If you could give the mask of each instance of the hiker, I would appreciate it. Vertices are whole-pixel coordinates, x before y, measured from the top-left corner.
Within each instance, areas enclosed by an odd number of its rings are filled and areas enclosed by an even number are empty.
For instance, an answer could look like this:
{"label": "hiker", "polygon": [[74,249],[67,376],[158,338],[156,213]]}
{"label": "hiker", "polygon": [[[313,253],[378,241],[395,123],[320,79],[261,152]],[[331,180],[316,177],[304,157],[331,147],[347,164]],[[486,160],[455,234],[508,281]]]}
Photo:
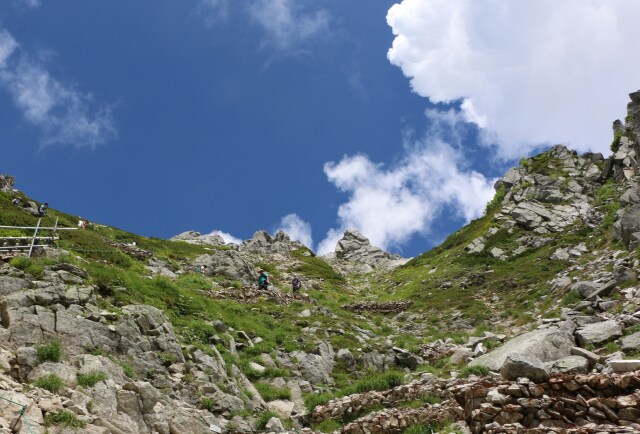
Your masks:
{"label": "hiker", "polygon": [[298,275],[296,274],[293,279],[292,282],[292,293],[294,294],[297,292],[296,291],[300,290],[301,286],[302,286],[302,282]]}
{"label": "hiker", "polygon": [[41,216],[45,216],[46,214],[45,212],[48,207],[48,203],[44,202],[46,203],[41,204],[39,208],[39,215]]}
{"label": "hiker", "polygon": [[260,275],[258,281],[258,288],[262,290],[267,290],[270,283],[269,277],[268,273],[264,270],[259,271]]}
{"label": "hiker", "polygon": [[85,229],[87,225],[87,221],[84,219],[80,218],[78,222],[78,228],[81,229]]}
{"label": "hiker", "polygon": [[12,200],[12,204],[19,207],[23,204],[22,203],[21,199],[16,197]]}

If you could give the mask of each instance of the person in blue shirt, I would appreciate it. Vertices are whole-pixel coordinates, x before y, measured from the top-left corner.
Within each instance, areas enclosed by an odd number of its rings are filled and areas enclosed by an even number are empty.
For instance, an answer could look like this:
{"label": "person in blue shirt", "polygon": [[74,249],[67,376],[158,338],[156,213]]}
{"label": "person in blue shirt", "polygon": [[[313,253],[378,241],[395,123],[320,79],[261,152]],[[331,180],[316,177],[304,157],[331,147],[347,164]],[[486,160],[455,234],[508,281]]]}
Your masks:
{"label": "person in blue shirt", "polygon": [[260,270],[260,275],[258,281],[258,288],[262,290],[267,290],[270,283],[269,277],[268,273],[264,270]]}

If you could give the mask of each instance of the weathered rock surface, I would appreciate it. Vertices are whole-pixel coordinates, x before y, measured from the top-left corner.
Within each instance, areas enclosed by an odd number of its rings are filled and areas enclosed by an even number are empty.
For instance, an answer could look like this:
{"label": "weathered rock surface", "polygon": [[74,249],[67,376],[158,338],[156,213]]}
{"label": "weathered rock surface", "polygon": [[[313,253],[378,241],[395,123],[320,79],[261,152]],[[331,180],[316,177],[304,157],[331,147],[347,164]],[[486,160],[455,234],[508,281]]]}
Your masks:
{"label": "weathered rock surface", "polygon": [[524,356],[518,353],[513,353],[508,355],[500,371],[502,377],[508,380],[516,380],[522,377],[527,378],[537,383],[545,381],[549,379],[549,374],[541,361],[534,357],[530,357]]}
{"label": "weathered rock surface", "polygon": [[494,371],[500,371],[506,360],[509,355],[518,353],[523,356],[536,358],[542,362],[548,362],[560,359],[570,355],[571,349],[575,344],[574,339],[572,334],[564,330],[557,328],[538,330],[520,335],[508,341],[501,347],[475,359],[469,364],[472,366],[485,366]]}
{"label": "weathered rock surface", "polygon": [[15,182],[15,178],[13,176],[5,175],[0,175],[0,191],[8,193],[12,193]]}
{"label": "weathered rock surface", "polygon": [[640,331],[633,334],[625,337],[621,341],[623,351],[631,351],[640,349]]}
{"label": "weathered rock surface", "polygon": [[595,345],[600,345],[621,336],[623,331],[619,323],[614,320],[610,320],[586,325],[576,330],[576,340],[580,346],[585,346],[590,344]]}
{"label": "weathered rock surface", "polygon": [[277,232],[275,236],[272,237],[267,231],[262,230],[256,232],[250,240],[244,241],[240,247],[241,250],[256,254],[264,254],[285,253],[296,250],[308,248],[301,243],[295,240],[291,240],[290,236],[281,230]]}
{"label": "weathered rock surface", "polygon": [[257,271],[255,266],[250,263],[236,250],[220,250],[198,257],[194,262],[195,266],[205,265],[206,267],[204,274],[207,276],[222,276],[234,280],[238,280],[246,284],[253,283],[257,278]]}
{"label": "weathered rock surface", "polygon": [[551,375],[558,374],[587,374],[592,363],[584,357],[576,355],[572,355],[546,364],[546,368]]}
{"label": "weathered rock surface", "polygon": [[372,245],[367,237],[356,230],[346,230],[342,239],[339,240],[333,253],[325,256],[328,259],[335,259],[342,262],[348,262],[358,266],[360,272],[368,272],[377,268],[390,269],[406,263],[408,260],[401,257],[387,252],[380,248]]}
{"label": "weathered rock surface", "polygon": [[298,366],[303,378],[313,384],[333,384],[334,380],[332,376],[335,355],[331,344],[327,342],[322,342],[315,348],[313,353],[308,353],[301,351],[295,351],[290,354],[297,360]]}
{"label": "weathered rock surface", "polygon": [[178,241],[183,241],[192,244],[204,245],[219,246],[226,245],[226,243],[220,235],[216,234],[202,234],[196,231],[187,231],[174,236],[169,240]]}

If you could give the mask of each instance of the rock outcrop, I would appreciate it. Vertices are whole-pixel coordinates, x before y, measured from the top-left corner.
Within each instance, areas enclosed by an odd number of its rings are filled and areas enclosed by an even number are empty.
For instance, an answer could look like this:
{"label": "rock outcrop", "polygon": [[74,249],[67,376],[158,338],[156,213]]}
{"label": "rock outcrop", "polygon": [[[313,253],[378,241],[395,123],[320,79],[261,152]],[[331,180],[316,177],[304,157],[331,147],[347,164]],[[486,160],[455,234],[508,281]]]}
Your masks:
{"label": "rock outcrop", "polygon": [[7,175],[0,175],[0,191],[7,192],[5,193],[10,193],[14,190],[13,189],[15,182],[15,178],[11,176]]}
{"label": "rock outcrop", "polygon": [[257,278],[258,274],[255,266],[249,262],[241,253],[236,250],[216,250],[211,253],[200,256],[192,263],[196,266],[206,265],[204,273],[207,277],[215,275],[224,277],[228,279],[241,281],[244,284],[253,283]]}
{"label": "rock outcrop", "polygon": [[174,236],[170,239],[174,241],[183,241],[192,244],[205,245],[218,246],[222,246],[227,244],[220,235],[216,234],[202,234],[198,232],[194,231],[187,231]]}
{"label": "rock outcrop", "polygon": [[404,264],[409,260],[400,256],[387,252],[380,248],[372,245],[367,237],[356,230],[347,230],[337,244],[334,252],[324,257],[330,260],[334,259],[341,264],[350,264],[349,268],[355,272],[365,273],[378,269],[391,269]]}
{"label": "rock outcrop", "polygon": [[264,254],[285,253],[300,249],[305,249],[308,248],[298,241],[292,240],[288,234],[281,230],[277,232],[275,236],[272,237],[269,233],[263,230],[255,232],[252,238],[243,242],[240,248],[244,251],[255,254]]}

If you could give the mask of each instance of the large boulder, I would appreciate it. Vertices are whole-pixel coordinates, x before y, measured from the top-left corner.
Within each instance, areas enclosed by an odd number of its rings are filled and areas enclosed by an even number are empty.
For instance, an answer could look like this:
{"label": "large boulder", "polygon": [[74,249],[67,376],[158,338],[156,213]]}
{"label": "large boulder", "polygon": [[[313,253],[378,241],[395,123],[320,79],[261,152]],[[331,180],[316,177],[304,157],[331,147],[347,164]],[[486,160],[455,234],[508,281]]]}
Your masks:
{"label": "large boulder", "polygon": [[575,291],[579,294],[586,299],[592,299],[598,296],[605,296],[610,294],[616,286],[616,280],[612,280],[604,283],[591,282],[585,281],[576,282],[571,289]]}
{"label": "large boulder", "polygon": [[247,284],[255,281],[257,277],[255,267],[251,264],[236,250],[220,250],[198,257],[194,262],[194,266],[205,265],[206,269],[205,274],[210,276],[213,275],[225,277],[229,279],[242,281],[243,283]]}
{"label": "large boulder", "polygon": [[546,369],[544,364],[540,360],[535,357],[527,356],[517,353],[512,353],[507,356],[503,365],[500,371],[502,377],[508,380],[517,380],[518,378],[525,377],[537,383],[545,381],[549,379],[549,374]]}
{"label": "large boulder", "polygon": [[576,339],[579,345],[583,347],[590,344],[597,346],[608,342],[622,335],[623,330],[620,324],[614,320],[610,320],[586,325],[576,330]]}
{"label": "large boulder", "polygon": [[632,240],[632,235],[637,232],[640,232],[640,204],[629,206],[623,209],[621,218],[614,226],[616,237],[623,240],[627,246]]}
{"label": "large boulder", "polygon": [[331,374],[334,367],[334,361],[335,355],[331,344],[327,342],[321,342],[314,350],[311,354],[301,351],[295,351],[290,355],[297,360],[297,364],[304,379],[314,384],[333,384],[334,380]]}
{"label": "large boulder", "polygon": [[571,355],[559,360],[547,363],[546,367],[549,373],[554,374],[563,374],[567,373],[574,374],[583,374],[587,373],[590,367],[591,363],[587,358],[576,355]]}
{"label": "large boulder", "polygon": [[640,349],[640,332],[637,332],[633,334],[625,337],[621,340],[622,346],[622,350],[627,351],[632,351]]}
{"label": "large boulder", "polygon": [[477,358],[470,363],[471,366],[485,366],[494,371],[500,371],[508,356],[517,353],[525,357],[536,358],[542,362],[548,362],[560,359],[570,355],[571,349],[575,344],[573,335],[567,331],[557,328],[538,330],[523,334],[508,341],[503,346]]}
{"label": "large boulder", "polygon": [[0,276],[0,296],[3,296],[9,294],[29,288],[29,283],[27,280],[15,277],[7,276]]}

